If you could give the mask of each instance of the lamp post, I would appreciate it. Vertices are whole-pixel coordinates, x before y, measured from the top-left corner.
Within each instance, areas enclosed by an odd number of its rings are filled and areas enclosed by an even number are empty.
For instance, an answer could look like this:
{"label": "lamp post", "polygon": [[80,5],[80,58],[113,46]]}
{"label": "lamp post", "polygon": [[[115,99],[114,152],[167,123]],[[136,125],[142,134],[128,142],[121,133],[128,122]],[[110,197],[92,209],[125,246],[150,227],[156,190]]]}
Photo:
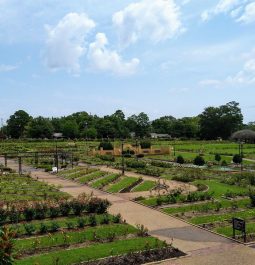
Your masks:
{"label": "lamp post", "polygon": [[243,170],[243,142],[241,141],[239,141],[239,155],[241,159],[241,173]]}
{"label": "lamp post", "polygon": [[123,153],[124,149],[124,140],[122,140],[121,143],[121,147],[122,161],[122,175],[126,174],[125,173],[124,158],[124,151]]}
{"label": "lamp post", "polygon": [[57,169],[57,174],[58,172],[58,151],[57,138],[55,138],[55,165]]}
{"label": "lamp post", "polygon": [[86,154],[88,157],[88,152],[87,139],[87,133],[88,123],[86,122],[84,123],[85,133],[85,144]]}

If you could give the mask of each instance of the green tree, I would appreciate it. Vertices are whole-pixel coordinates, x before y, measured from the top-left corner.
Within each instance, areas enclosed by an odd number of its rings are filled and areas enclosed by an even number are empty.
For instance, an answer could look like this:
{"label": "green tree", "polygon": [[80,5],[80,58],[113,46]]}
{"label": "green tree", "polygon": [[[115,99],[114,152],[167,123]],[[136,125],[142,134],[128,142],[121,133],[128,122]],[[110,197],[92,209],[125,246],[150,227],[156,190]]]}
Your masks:
{"label": "green tree", "polygon": [[36,118],[35,118],[30,121],[25,129],[25,134],[28,136],[26,137],[35,138],[51,138],[53,133],[53,127],[50,120],[47,118],[45,118],[40,116]]}
{"label": "green tree", "polygon": [[215,154],[215,161],[217,161],[219,163],[221,161],[221,157],[220,154]]}
{"label": "green tree", "polygon": [[200,116],[200,134],[202,139],[216,139],[219,137],[226,139],[230,137],[233,132],[243,127],[243,116],[239,107],[239,103],[233,101],[219,107],[210,107],[206,108]]}
{"label": "green tree", "polygon": [[31,119],[31,118],[28,113],[23,110],[18,110],[20,111],[17,111],[12,115],[10,117],[7,121],[7,134],[13,138],[17,138],[16,139],[21,137],[25,135],[24,134],[25,127]]}
{"label": "green tree", "polygon": [[67,120],[63,125],[62,131],[64,136],[68,138],[74,139],[75,138],[79,136],[79,129],[78,125],[75,120]]}
{"label": "green tree", "polygon": [[205,162],[204,158],[200,155],[199,155],[195,157],[194,161],[194,165],[201,166],[202,166],[206,163]]}
{"label": "green tree", "polygon": [[241,164],[243,159],[242,158],[239,154],[235,154],[233,157],[233,162],[236,164]]}

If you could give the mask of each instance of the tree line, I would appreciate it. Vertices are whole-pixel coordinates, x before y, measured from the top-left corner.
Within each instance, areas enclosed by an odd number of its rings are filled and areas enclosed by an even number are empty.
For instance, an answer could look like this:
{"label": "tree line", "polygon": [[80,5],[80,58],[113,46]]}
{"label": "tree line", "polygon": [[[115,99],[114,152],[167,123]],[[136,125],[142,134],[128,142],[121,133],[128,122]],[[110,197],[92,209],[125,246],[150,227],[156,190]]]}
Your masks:
{"label": "tree line", "polygon": [[6,123],[1,129],[2,137],[15,138],[13,139],[26,138],[52,138],[54,132],[62,133],[64,137],[73,139],[78,138],[97,139],[129,138],[133,132],[137,138],[141,138],[148,137],[151,132],[162,134],[169,134],[172,138],[193,139],[202,139],[211,140],[220,138],[224,139],[228,139],[234,131],[244,128],[255,130],[255,123],[243,124],[243,116],[238,102],[233,101],[218,107],[206,107],[203,112],[197,116],[193,117],[186,117],[178,119],[172,116],[166,116],[150,121],[148,115],[143,112],[137,115],[133,115],[126,118],[122,110],[117,110],[114,114],[101,117],[89,114],[85,111],[74,113],[68,116],[47,118],[41,116],[37,117],[33,117],[23,110],[19,110],[9,117]]}

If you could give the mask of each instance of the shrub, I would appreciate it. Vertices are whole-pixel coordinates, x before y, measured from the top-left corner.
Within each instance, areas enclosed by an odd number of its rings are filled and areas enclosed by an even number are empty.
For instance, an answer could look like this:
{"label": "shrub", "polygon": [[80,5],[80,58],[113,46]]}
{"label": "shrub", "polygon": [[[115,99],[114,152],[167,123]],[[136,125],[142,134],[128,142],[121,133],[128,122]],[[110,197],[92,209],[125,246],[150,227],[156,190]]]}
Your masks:
{"label": "shrub", "polygon": [[[19,211],[15,209],[14,205],[11,210],[8,214],[9,215],[9,219],[11,222],[12,223],[18,223],[20,221],[21,215]],[[0,214],[0,219],[1,217],[1,212]]]}
{"label": "shrub", "polygon": [[70,203],[67,201],[63,201],[65,202],[60,202],[59,208],[60,212],[62,215],[63,216],[68,216],[72,208]]}
{"label": "shrub", "polygon": [[37,203],[36,202],[35,209],[35,219],[45,219],[45,218],[47,214],[47,206],[43,204]]}
{"label": "shrub", "polygon": [[67,229],[70,229],[68,230],[73,229],[74,229],[74,223],[70,221],[67,221],[66,223]]}
{"label": "shrub", "polygon": [[97,221],[95,215],[90,215],[89,220],[90,227],[91,226],[96,226],[97,225]]}
{"label": "shrub", "polygon": [[83,218],[78,218],[77,220],[77,224],[78,228],[84,228],[86,223],[85,219]]}
{"label": "shrub", "polygon": [[54,221],[52,223],[51,221],[50,227],[51,228],[49,228],[51,232],[57,232],[58,231],[60,227],[58,223]]}
{"label": "shrub", "polygon": [[29,208],[25,208],[23,212],[24,216],[26,221],[30,221],[34,219],[35,215],[35,209],[33,208],[27,207]]}
{"label": "shrub", "polygon": [[160,161],[152,161],[151,164],[153,166],[167,168],[171,168],[174,166],[172,164]]}
{"label": "shrub", "polygon": [[185,183],[194,181],[194,177],[192,176],[187,175],[189,174],[183,174],[185,175],[177,176],[179,175],[172,177],[172,180],[183,182],[185,182]]}
{"label": "shrub", "polygon": [[148,140],[144,140],[140,142],[140,145],[142,149],[147,149],[151,148],[151,142]]}
{"label": "shrub", "polygon": [[146,163],[142,161],[130,160],[128,161],[126,161],[126,163],[127,167],[134,168],[144,168],[146,167]]}
{"label": "shrub", "polygon": [[92,213],[102,214],[106,212],[107,208],[110,206],[110,202],[108,200],[104,200],[97,198],[91,198],[91,199],[87,205],[87,209],[86,207],[87,212]]}
{"label": "shrub", "polygon": [[74,214],[77,216],[81,215],[81,214],[85,208],[85,207],[84,203],[78,200],[73,200],[71,206]]}
{"label": "shrub", "polygon": [[14,252],[14,241],[15,233],[5,226],[6,227],[0,228],[0,264],[3,265],[10,265],[14,263],[13,250]]}
{"label": "shrub", "polygon": [[105,214],[102,219],[101,222],[101,224],[109,224],[110,220],[108,215],[106,214]]}
{"label": "shrub", "polygon": [[215,161],[220,162],[221,161],[221,157],[220,154],[215,154]]}
{"label": "shrub", "polygon": [[228,165],[226,161],[224,159],[221,164],[222,167],[226,167]]}
{"label": "shrub", "polygon": [[163,170],[159,168],[153,167],[148,167],[144,168],[141,168],[137,170],[137,173],[148,175],[158,177],[162,174],[160,173],[163,173]]}
{"label": "shrub", "polygon": [[139,158],[143,158],[144,156],[144,154],[137,154],[136,157]]}
{"label": "shrub", "polygon": [[55,218],[58,217],[60,211],[59,207],[58,207],[52,206],[54,207],[50,207],[49,210],[49,214],[51,218]]}
{"label": "shrub", "polygon": [[252,190],[249,194],[251,205],[253,207],[255,207],[255,192],[253,191]]}
{"label": "shrub", "polygon": [[34,225],[32,224],[24,224],[24,228],[26,232],[27,235],[31,236],[35,231],[36,230]]}
{"label": "shrub", "polygon": [[184,157],[180,155],[178,156],[177,157],[176,162],[179,164],[184,164],[185,162],[184,158],[182,158]]}
{"label": "shrub", "polygon": [[236,164],[241,164],[243,159],[242,158],[239,154],[235,154],[233,157],[233,162]]}
{"label": "shrub", "polygon": [[102,160],[105,161],[114,162],[115,161],[115,157],[111,155],[98,155],[97,157]]}
{"label": "shrub", "polygon": [[205,162],[204,158],[200,155],[199,155],[195,157],[194,162],[193,160],[194,165],[201,166],[202,166],[206,163]]}
{"label": "shrub", "polygon": [[46,224],[42,223],[40,225],[39,232],[42,234],[46,234],[48,232],[48,228]]}
{"label": "shrub", "polygon": [[118,215],[114,215],[113,218],[113,223],[121,223],[122,218],[120,214],[116,214]]}
{"label": "shrub", "polygon": [[8,216],[7,210],[3,208],[0,208],[0,226],[5,223],[6,220]]}
{"label": "shrub", "polygon": [[139,225],[139,224],[136,226],[137,230],[137,236],[144,237],[148,236],[148,229],[143,225]]}
{"label": "shrub", "polygon": [[102,141],[99,145],[98,150],[99,148],[99,151],[102,146],[103,150],[113,150],[114,148],[111,142],[105,141],[103,143]]}

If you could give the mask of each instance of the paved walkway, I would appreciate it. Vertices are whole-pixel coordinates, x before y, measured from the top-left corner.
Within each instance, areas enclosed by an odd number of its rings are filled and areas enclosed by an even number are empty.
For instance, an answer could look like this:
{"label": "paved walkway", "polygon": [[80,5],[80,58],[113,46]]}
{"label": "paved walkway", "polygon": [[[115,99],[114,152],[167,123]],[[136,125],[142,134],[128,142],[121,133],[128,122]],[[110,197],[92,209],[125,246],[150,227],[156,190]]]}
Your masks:
{"label": "paved walkway", "polygon": [[[67,192],[73,196],[77,196],[82,193],[92,193],[98,197],[107,199],[113,204],[108,211],[112,214],[120,213],[125,220],[132,225],[141,224],[148,228],[150,234],[162,240],[164,240],[190,255],[187,257],[183,258],[162,263],[162,264],[177,265],[226,265],[230,264],[233,265],[250,265],[255,264],[255,250],[238,244],[224,238],[188,224],[180,220],[153,209],[149,208],[128,200],[120,195],[114,195],[93,189],[87,186],[78,184],[71,181],[62,179],[56,176],[43,172],[39,170],[35,171],[30,167],[23,167],[27,171],[31,171],[31,175],[41,181],[44,181],[50,184],[61,185],[61,190]],[[17,169],[17,163],[13,161],[9,161],[8,164],[11,168]]]}

